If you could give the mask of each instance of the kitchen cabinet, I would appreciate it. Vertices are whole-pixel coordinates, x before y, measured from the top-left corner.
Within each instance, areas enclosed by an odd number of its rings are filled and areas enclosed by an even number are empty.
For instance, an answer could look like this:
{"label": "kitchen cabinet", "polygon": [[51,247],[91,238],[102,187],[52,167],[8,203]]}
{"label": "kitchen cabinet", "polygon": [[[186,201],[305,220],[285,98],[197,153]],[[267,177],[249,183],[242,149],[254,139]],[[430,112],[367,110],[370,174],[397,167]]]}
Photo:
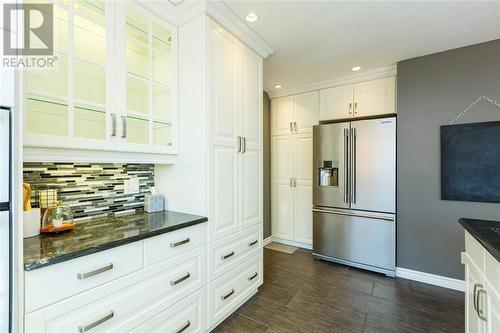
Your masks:
{"label": "kitchen cabinet", "polygon": [[28,70],[24,74],[24,90],[25,128],[24,143],[25,147],[113,151],[168,154],[176,153],[176,80],[177,76],[176,57],[176,28],[131,1],[111,2],[107,1],[54,2],[54,53],[57,58],[55,69]]}
{"label": "kitchen cabinet", "polygon": [[271,101],[272,135],[282,135],[306,133],[312,132],[312,127],[318,123],[318,94],[317,90],[312,92],[274,99]]}
{"label": "kitchen cabinet", "polygon": [[280,239],[293,241],[308,245],[312,244],[312,169],[313,165],[312,158],[312,133],[283,136],[273,136],[272,141],[272,227],[273,236]]}
{"label": "kitchen cabinet", "polygon": [[466,332],[471,333],[482,332],[495,333],[500,331],[500,283],[500,263],[472,236],[466,230],[465,235],[465,246],[466,250],[464,254],[466,290],[465,311],[466,309],[465,320]]}
{"label": "kitchen cabinet", "polygon": [[395,113],[395,85],[396,81],[395,77],[389,77],[367,81],[325,89],[319,91],[319,120],[324,121],[357,117],[364,117]]}

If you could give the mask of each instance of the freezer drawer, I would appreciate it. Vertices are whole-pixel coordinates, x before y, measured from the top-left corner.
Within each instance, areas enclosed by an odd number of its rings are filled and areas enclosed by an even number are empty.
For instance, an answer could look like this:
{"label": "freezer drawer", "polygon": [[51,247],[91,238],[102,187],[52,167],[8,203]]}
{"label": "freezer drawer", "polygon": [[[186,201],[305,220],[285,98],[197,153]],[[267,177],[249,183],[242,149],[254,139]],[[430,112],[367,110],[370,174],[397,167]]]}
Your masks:
{"label": "freezer drawer", "polygon": [[347,210],[343,211],[339,211],[324,209],[313,209],[313,253],[319,255],[327,257],[359,267],[371,269],[364,266],[370,266],[384,270],[395,271],[395,222],[394,215],[356,212]]}

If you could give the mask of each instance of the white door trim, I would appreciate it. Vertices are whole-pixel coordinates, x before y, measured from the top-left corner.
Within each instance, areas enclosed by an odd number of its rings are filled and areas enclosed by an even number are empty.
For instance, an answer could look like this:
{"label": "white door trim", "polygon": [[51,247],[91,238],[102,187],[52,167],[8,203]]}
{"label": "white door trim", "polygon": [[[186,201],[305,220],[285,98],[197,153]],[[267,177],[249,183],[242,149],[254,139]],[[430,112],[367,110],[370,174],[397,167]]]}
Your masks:
{"label": "white door trim", "polygon": [[465,292],[465,281],[438,275],[417,271],[404,268],[396,267],[396,276],[398,277],[421,282],[433,285],[455,290]]}

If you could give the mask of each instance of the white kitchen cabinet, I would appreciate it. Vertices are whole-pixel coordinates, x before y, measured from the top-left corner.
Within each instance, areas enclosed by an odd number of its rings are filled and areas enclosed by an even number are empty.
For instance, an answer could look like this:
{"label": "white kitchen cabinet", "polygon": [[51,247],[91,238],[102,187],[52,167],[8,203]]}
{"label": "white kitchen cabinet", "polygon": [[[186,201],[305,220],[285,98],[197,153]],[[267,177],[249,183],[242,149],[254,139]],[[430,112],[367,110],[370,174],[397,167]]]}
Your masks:
{"label": "white kitchen cabinet", "polygon": [[365,117],[395,113],[395,85],[396,81],[395,77],[387,77],[379,79],[367,81],[320,90],[319,95],[319,120],[324,121],[351,118],[354,117]]}
{"label": "white kitchen cabinet", "polygon": [[322,121],[337,119],[342,119],[352,117],[353,107],[353,99],[354,93],[353,91],[354,85],[345,85],[336,87],[325,89],[319,91],[319,120]]}
{"label": "white kitchen cabinet", "polygon": [[465,316],[466,320],[465,324],[467,333],[485,332],[490,333],[495,333],[500,331],[500,263],[477,241],[466,231],[465,238],[466,252],[464,253],[465,261],[466,301],[465,308],[466,312]]}
{"label": "white kitchen cabinet", "polygon": [[233,234],[243,228],[262,222],[262,107],[261,85],[262,79],[262,60],[218,24],[210,20],[208,24],[209,44],[209,71],[208,75],[209,89],[209,120],[211,131],[210,157],[212,166],[210,181],[211,193],[210,197],[212,212],[210,237],[211,241]]}
{"label": "white kitchen cabinet", "polygon": [[312,147],[312,133],[282,136],[274,136],[272,139],[272,228],[273,236],[281,239],[295,241],[301,243],[308,244],[312,244]]}
{"label": "white kitchen cabinet", "polygon": [[312,132],[312,127],[318,123],[318,91],[314,91],[297,95],[273,99],[271,102],[271,109],[272,135],[286,135]]}
{"label": "white kitchen cabinet", "polygon": [[131,152],[165,154],[176,153],[176,120],[177,116],[176,89],[177,76],[176,39],[176,28],[161,20],[155,15],[130,1],[69,1],[54,3],[54,53],[57,58],[57,67],[53,70],[42,69],[25,71],[24,82],[25,146],[37,148],[56,148],[70,150],[96,150],[116,152]]}

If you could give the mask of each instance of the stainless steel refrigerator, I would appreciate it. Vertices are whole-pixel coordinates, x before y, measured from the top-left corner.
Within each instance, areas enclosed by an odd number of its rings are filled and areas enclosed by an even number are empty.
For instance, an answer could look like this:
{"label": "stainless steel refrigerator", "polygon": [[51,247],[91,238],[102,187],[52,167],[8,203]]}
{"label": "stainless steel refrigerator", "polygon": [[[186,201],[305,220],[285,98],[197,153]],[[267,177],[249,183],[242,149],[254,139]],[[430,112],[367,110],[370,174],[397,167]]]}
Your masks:
{"label": "stainless steel refrigerator", "polygon": [[10,110],[7,108],[0,107],[0,332],[10,332],[11,305],[11,301],[12,261],[11,256],[12,252],[11,217],[10,211],[11,191],[10,181],[11,175],[11,129]]}
{"label": "stainless steel refrigerator", "polygon": [[313,255],[318,258],[383,273],[389,276],[395,276],[396,219],[395,213],[396,169],[396,117],[318,125],[313,127],[313,159],[314,163],[313,202]]}

